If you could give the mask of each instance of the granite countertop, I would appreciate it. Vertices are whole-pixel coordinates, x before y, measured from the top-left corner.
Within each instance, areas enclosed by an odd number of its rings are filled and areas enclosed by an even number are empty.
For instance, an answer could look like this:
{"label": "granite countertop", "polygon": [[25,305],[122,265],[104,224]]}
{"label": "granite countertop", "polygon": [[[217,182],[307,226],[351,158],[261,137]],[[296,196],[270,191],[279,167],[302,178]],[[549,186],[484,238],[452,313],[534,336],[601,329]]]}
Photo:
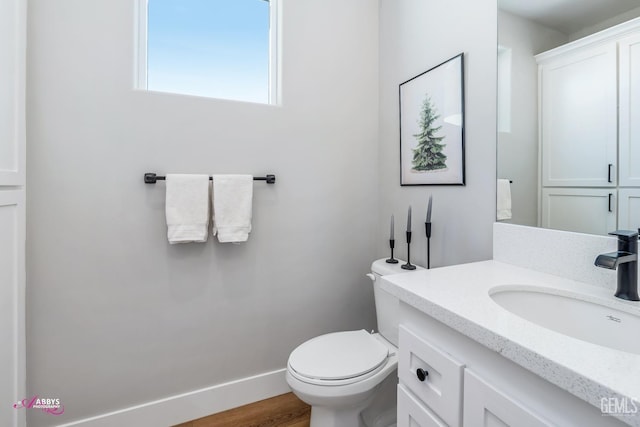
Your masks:
{"label": "granite countertop", "polygon": [[[630,302],[617,299],[610,290],[496,261],[486,261],[401,274],[384,276],[381,287],[403,301],[574,395],[599,408],[603,397],[613,397],[640,400],[640,355],[612,349],[570,337],[534,324],[504,309],[490,298],[490,288],[502,285],[518,285],[551,288],[559,294],[570,292],[583,294],[586,300],[595,299],[604,300],[611,307],[640,316],[640,302]],[[620,417],[623,422],[640,427],[640,413],[632,417]],[[628,339],[638,339],[637,335]]]}

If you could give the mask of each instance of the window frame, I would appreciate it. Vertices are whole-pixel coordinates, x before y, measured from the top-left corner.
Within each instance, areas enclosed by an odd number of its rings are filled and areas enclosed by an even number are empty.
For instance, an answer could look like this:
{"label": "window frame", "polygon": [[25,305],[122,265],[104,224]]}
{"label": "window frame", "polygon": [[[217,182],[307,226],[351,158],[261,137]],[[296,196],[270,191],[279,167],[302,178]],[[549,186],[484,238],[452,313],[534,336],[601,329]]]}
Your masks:
{"label": "window frame", "polygon": [[[167,92],[151,90],[148,87],[148,0],[135,0],[135,44],[136,54],[134,66],[134,81],[135,89],[152,92],[165,93],[187,96],[200,96],[205,98],[239,102],[251,102],[242,100],[225,98],[219,98],[203,95],[184,94],[177,92]],[[280,36],[281,32],[280,27],[281,20],[280,5],[280,0],[261,0],[269,3],[269,54],[268,77],[268,98],[267,103],[255,102],[264,105],[280,105],[281,91],[280,92],[281,80],[279,71],[281,68],[280,53],[281,49]]]}

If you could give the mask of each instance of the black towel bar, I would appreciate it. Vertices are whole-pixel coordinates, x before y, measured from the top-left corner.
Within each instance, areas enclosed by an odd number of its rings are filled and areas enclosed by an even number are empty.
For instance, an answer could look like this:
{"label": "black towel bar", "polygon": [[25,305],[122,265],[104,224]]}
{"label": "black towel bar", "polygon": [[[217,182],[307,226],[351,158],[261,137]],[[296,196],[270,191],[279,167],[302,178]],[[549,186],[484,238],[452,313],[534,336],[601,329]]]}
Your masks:
{"label": "black towel bar", "polygon": [[[144,183],[149,184],[155,184],[159,180],[166,180],[166,176],[159,176],[154,173],[144,173]],[[276,180],[276,175],[269,174],[263,177],[253,177],[253,181],[266,181],[267,184],[275,184]],[[214,180],[210,175],[209,180]]]}

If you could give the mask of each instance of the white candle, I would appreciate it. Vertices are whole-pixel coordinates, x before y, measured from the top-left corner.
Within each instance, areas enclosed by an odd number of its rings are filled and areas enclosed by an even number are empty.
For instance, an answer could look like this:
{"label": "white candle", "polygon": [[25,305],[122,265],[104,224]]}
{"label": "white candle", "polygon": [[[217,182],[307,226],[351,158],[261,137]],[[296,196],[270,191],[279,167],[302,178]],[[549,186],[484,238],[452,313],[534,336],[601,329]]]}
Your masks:
{"label": "white candle", "polygon": [[426,222],[429,223],[431,222],[432,201],[432,196],[430,195],[428,203],[428,205],[426,217]]}
{"label": "white candle", "polygon": [[411,232],[411,221],[412,209],[410,205],[408,209],[407,227],[407,232]]}
{"label": "white candle", "polygon": [[391,216],[390,229],[390,240],[394,240],[394,215]]}

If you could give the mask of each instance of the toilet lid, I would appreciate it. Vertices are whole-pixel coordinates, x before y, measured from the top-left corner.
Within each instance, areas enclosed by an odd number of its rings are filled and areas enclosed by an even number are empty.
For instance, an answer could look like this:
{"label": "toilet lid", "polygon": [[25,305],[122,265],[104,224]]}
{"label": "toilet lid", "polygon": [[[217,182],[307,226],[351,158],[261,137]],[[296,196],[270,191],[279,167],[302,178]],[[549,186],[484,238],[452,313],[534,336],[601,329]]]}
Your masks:
{"label": "toilet lid", "polygon": [[386,361],[389,351],[387,347],[366,331],[361,330],[327,334],[312,339],[302,344],[293,351],[289,358],[289,365],[296,373],[309,379],[326,380],[340,380],[362,376],[376,369]]}

